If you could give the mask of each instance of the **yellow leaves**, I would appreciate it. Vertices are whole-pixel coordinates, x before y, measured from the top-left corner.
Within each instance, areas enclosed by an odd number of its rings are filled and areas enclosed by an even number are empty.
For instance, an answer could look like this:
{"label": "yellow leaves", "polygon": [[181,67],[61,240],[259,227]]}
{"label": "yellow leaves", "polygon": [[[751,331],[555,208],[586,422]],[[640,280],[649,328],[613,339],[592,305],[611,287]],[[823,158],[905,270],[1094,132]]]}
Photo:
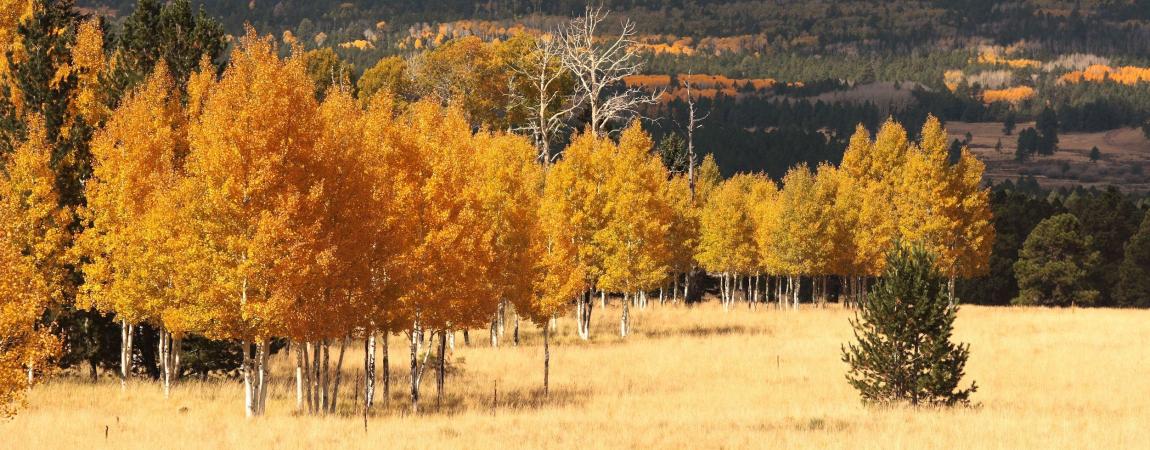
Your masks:
{"label": "yellow leaves", "polygon": [[[319,257],[306,241],[317,226],[316,207],[307,201],[314,189],[322,188],[323,177],[314,154],[322,129],[312,83],[301,58],[279,59],[270,37],[259,37],[249,28],[221,79],[213,84],[193,78],[192,97],[203,96],[198,117],[191,123],[189,140],[191,151],[187,164],[187,183],[198,199],[186,217],[202,249],[213,289],[206,289],[198,300],[200,309],[211,312],[213,328],[205,330],[210,336],[230,338],[265,338],[282,326],[282,320],[298,297],[288,289],[278,289],[277,276],[298,259]],[[202,92],[197,84],[212,85]]]}
{"label": "yellow leaves", "polygon": [[363,75],[358,81],[359,95],[361,99],[368,100],[381,92],[386,92],[393,96],[406,96],[410,88],[406,78],[406,62],[400,57],[395,56],[381,59],[376,65],[365,71]]}
{"label": "yellow leaves", "polygon": [[[131,323],[149,320],[158,321],[173,309],[172,278],[179,265],[175,258],[180,253],[170,245],[176,232],[171,210],[178,204],[171,199],[184,158],[188,151],[186,120],[165,64],[159,64],[145,83],[127,97],[92,140],[93,174],[86,184],[87,207],[80,213],[88,228],[77,240],[76,251],[90,261],[82,267],[86,280],[78,300],[80,304],[116,314]],[[171,331],[183,331],[179,325],[165,323]]]}
{"label": "yellow leaves", "polygon": [[6,236],[0,236],[0,419],[12,416],[23,404],[25,394],[30,386],[26,371],[29,366],[44,369],[47,361],[59,348],[53,336],[45,329],[40,329],[37,325],[50,298],[50,289],[44,284],[31,260],[21,255],[19,247]]}
{"label": "yellow leaves", "polygon": [[600,289],[627,292],[656,287],[667,275],[673,252],[668,239],[675,213],[666,195],[666,172],[659,161],[650,154],[651,138],[635,123],[623,133],[618,144],[589,133],[577,136],[565,152],[562,160],[549,170],[544,196],[542,220],[546,229],[569,228],[577,250],[574,265],[587,274],[587,285],[594,285]]}
{"label": "yellow leaves", "polygon": [[983,101],[988,104],[998,102],[1005,102],[1017,105],[1036,96],[1036,92],[1032,87],[1024,86],[1001,89],[990,89],[983,91]]}
{"label": "yellow leaves", "polygon": [[0,174],[0,239],[15,247],[20,254],[29,258],[39,280],[48,290],[47,295],[53,300],[61,298],[66,272],[65,248],[69,237],[68,226],[71,221],[71,211],[59,206],[59,196],[55,187],[56,176],[50,165],[51,155],[43,120],[36,115],[28,119],[28,136],[13,152],[5,157],[1,166],[5,169]]}
{"label": "yellow leaves", "polygon": [[929,117],[922,132],[923,137],[919,144],[907,154],[905,166],[899,179],[895,198],[898,215],[898,235],[902,240],[923,245],[937,257],[936,262],[942,272],[952,276],[974,276],[985,270],[993,237],[987,191],[980,186],[984,167],[965,148],[957,164],[951,165],[947,159],[946,134],[937,118]]}
{"label": "yellow leaves", "polygon": [[60,208],[55,186],[55,176],[50,166],[50,152],[42,119],[32,116],[28,122],[28,137],[11,153],[3,157],[0,174],[0,418],[11,416],[22,402],[29,383],[25,370],[30,366],[45,368],[45,361],[58,349],[53,336],[37,325],[46,307],[62,298],[67,272],[65,268],[65,245],[68,239],[67,227],[71,222],[68,210]]}
{"label": "yellow leaves", "polygon": [[1150,68],[1132,66],[1112,67],[1100,64],[1094,64],[1081,71],[1072,71],[1065,74],[1057,80],[1061,84],[1073,84],[1083,82],[1101,83],[1108,81],[1128,85],[1132,85],[1144,82],[1150,82]]}
{"label": "yellow leaves", "polygon": [[706,198],[700,212],[700,232],[697,259],[702,268],[712,273],[731,273],[748,272],[756,268],[755,225],[752,211],[756,204],[751,197],[751,189],[759,182],[760,176],[744,175],[737,175],[716,186]]}
{"label": "yellow leaves", "polygon": [[[667,175],[662,163],[650,153],[653,143],[650,136],[644,132],[636,121],[623,132],[613,154],[603,154],[608,158],[606,178],[601,188],[604,193],[603,213],[606,219],[604,226],[593,234],[593,240],[603,252],[603,273],[597,281],[598,288],[616,292],[630,292],[655,288],[667,277],[671,255],[668,234],[674,211],[663,196]],[[598,152],[611,152],[608,140],[599,147]]]}

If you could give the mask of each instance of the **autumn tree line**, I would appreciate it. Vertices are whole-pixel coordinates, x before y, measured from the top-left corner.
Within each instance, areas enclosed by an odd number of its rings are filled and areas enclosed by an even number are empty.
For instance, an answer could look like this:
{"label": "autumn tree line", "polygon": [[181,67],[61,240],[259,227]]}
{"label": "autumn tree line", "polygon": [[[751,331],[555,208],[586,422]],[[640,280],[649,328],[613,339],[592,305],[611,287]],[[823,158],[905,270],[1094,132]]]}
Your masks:
{"label": "autumn tree line", "polygon": [[[723,180],[712,157],[698,163],[689,128],[685,171],[671,170],[634,113],[654,97],[620,87],[622,78],[642,69],[627,22],[617,34],[603,34],[604,11],[590,10],[546,38],[492,44],[470,41],[413,59],[384,61],[374,89],[354,88],[337,68],[315,63],[314,55],[293,47],[283,56],[274,39],[249,29],[222,65],[223,33],[182,1],[161,6],[147,1],[116,35],[63,1],[6,1],[0,34],[6,50],[0,77],[4,160],[0,188],[0,331],[0,399],[8,413],[23,397],[99,319],[116,318],[121,384],[132,381],[141,327],[157,331],[154,356],[165,396],[183,372],[187,338],[238,343],[247,416],[266,412],[270,355],[286,342],[290,346],[297,409],[316,414],[336,412],[347,346],[365,343],[364,402],[371,407],[380,377],[384,400],[392,395],[387,335],[409,338],[411,411],[420,410],[422,378],[429,367],[435,375],[438,405],[445,391],[446,351],[459,332],[490,327],[494,345],[507,312],[540,326],[544,345],[543,393],[547,393],[552,320],[574,312],[581,339],[590,339],[592,311],[612,293],[622,296],[619,334],[629,335],[631,308],[646,308],[657,291],[662,302],[698,295],[699,271],[719,278],[722,304],[797,306],[804,283],[824,302],[833,279],[843,284],[841,300],[858,302],[885,264],[885,255],[898,242],[917,242],[936,256],[937,269],[951,280],[983,273],[994,234],[980,163],[967,152],[950,162],[945,130],[937,119],[928,118],[916,141],[893,119],[873,134],[859,126],[840,166],[795,167],[779,182],[754,173]],[[507,84],[477,83],[476,72],[501,75]]]}

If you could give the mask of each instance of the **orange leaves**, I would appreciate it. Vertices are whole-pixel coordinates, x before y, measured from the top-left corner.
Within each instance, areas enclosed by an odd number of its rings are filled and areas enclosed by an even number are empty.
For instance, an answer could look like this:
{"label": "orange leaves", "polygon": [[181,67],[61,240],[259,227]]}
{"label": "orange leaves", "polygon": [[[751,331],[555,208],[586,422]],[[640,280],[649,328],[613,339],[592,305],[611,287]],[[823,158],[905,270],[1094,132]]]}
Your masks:
{"label": "orange leaves", "polygon": [[674,253],[669,243],[670,225],[676,213],[667,195],[666,183],[667,175],[659,160],[649,153],[652,146],[650,138],[636,123],[624,132],[617,146],[608,139],[586,134],[576,137],[565,153],[565,157],[549,171],[543,206],[543,221],[547,229],[569,229],[577,250],[576,264],[587,276],[586,285],[606,290],[625,292],[654,288],[666,278]]}
{"label": "orange leaves", "polygon": [[323,257],[311,240],[323,224],[313,194],[324,185],[323,171],[315,157],[322,127],[312,83],[300,58],[279,59],[270,38],[257,37],[249,28],[221,79],[204,96],[201,115],[192,122],[186,184],[198,200],[186,215],[206,264],[199,280],[211,284],[197,300],[213,319],[208,334],[217,337],[253,339],[265,338],[282,329],[283,321],[301,293],[288,289],[299,284],[289,283],[281,288],[278,277],[305,261]]}
{"label": "orange leaves", "polygon": [[1150,68],[1146,68],[1130,66],[1114,67],[1098,64],[1094,64],[1081,71],[1073,71],[1065,74],[1058,79],[1059,83],[1072,84],[1083,82],[1089,82],[1100,83],[1108,81],[1128,85],[1132,85],[1144,82],[1150,82]]}
{"label": "orange leaves", "polygon": [[990,89],[983,91],[983,101],[988,104],[998,102],[1005,102],[1017,105],[1036,96],[1036,92],[1033,88],[1026,86],[1017,87],[1002,89]]}
{"label": "orange leaves", "polygon": [[45,361],[58,349],[53,336],[37,324],[50,303],[60,299],[67,271],[65,267],[65,246],[71,217],[67,210],[59,208],[54,173],[49,166],[50,150],[46,140],[43,120],[33,116],[29,122],[28,138],[0,163],[4,170],[0,172],[0,418],[9,417],[21,403],[30,381],[24,371],[29,367],[43,368]]}

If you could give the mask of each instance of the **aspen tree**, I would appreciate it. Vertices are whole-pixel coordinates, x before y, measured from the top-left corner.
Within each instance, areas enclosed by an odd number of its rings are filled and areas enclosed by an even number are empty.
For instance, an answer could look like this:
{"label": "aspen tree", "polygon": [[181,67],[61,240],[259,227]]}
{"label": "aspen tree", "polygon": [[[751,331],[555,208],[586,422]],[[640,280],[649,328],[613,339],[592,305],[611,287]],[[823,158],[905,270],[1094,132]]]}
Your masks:
{"label": "aspen tree", "polygon": [[[22,255],[18,245],[6,229],[0,232],[0,418],[11,417],[24,404],[26,394],[35,380],[25,375],[29,367],[45,365],[49,357],[53,355],[57,347],[54,336],[37,324],[49,302],[51,290],[38,275],[33,260]],[[9,215],[10,211],[0,209],[0,221],[5,223],[21,220]]]}
{"label": "aspen tree", "polygon": [[582,340],[590,339],[590,322],[592,310],[591,292],[597,288],[596,284],[603,271],[603,251],[598,241],[594,239],[595,233],[606,226],[607,218],[605,212],[606,195],[603,186],[607,170],[608,156],[613,150],[614,146],[609,140],[595,136],[591,133],[585,133],[576,137],[564,152],[564,157],[548,171],[541,212],[543,222],[568,227],[576,251],[571,266],[585,275],[587,289],[576,298],[578,333]]}
{"label": "aspen tree", "polygon": [[700,231],[700,222],[699,211],[692,197],[689,180],[684,174],[673,177],[665,186],[664,195],[674,214],[668,231],[669,243],[671,248],[670,267],[670,281],[672,289],[672,296],[677,299],[679,290],[678,286],[680,276],[688,276],[697,264],[695,256],[698,251]]}
{"label": "aspen tree", "polygon": [[[160,328],[161,344],[167,343],[171,330],[163,323],[169,309],[176,310],[171,271],[176,265],[172,258],[179,256],[170,245],[172,228],[168,190],[174,187],[187,152],[186,122],[165,65],[157,65],[157,69],[140,89],[130,94],[94,138],[91,148],[93,159],[93,174],[84,187],[88,205],[80,212],[86,228],[77,241],[77,249],[89,261],[81,267],[86,279],[78,299],[78,306],[116,314],[123,328],[121,335],[121,385],[131,376],[133,352],[133,328],[143,322],[150,322]],[[169,392],[171,377],[168,353],[160,356],[165,396]]]}
{"label": "aspen tree", "polygon": [[[699,252],[696,256],[702,268],[720,277],[722,303],[726,312],[731,307],[734,297],[734,283],[733,278],[741,272],[748,273],[755,264],[754,223],[748,207],[748,197],[752,179],[751,175],[737,175],[722,183],[710,193],[700,213],[700,231]],[[704,184],[700,183],[700,192],[704,191]]]}
{"label": "aspen tree", "polygon": [[[363,117],[363,151],[360,155],[360,163],[368,175],[370,196],[359,200],[367,205],[364,209],[371,213],[371,227],[361,239],[368,253],[365,262],[369,268],[367,288],[365,323],[361,324],[372,337],[377,329],[382,337],[382,356],[383,398],[386,403],[390,397],[390,361],[388,335],[401,330],[406,330],[412,319],[399,302],[410,271],[406,270],[402,256],[410,252],[417,232],[415,216],[409,213],[414,210],[419,186],[419,173],[414,168],[419,155],[402,151],[403,147],[391,144],[404,130],[404,121],[396,119],[396,105],[400,101],[385,91],[367,100],[368,105]],[[374,392],[374,376],[372,376],[365,392],[367,405],[371,403]],[[374,345],[369,345],[367,359],[374,360]],[[374,373],[374,367],[369,366],[365,369]]]}
{"label": "aspen tree", "polygon": [[265,411],[268,377],[267,363],[270,337],[282,332],[300,297],[279,276],[317,255],[308,252],[318,213],[309,198],[322,183],[323,172],[312,159],[322,126],[312,84],[299,57],[279,60],[271,38],[258,37],[250,27],[222,76],[202,101],[202,113],[191,123],[187,182],[200,200],[190,207],[186,217],[204,256],[194,267],[211,275],[202,278],[210,280],[198,296],[196,307],[210,318],[203,332],[209,338],[242,340],[246,415],[260,415]]}
{"label": "aspen tree", "polygon": [[[54,338],[38,323],[45,309],[63,298],[67,288],[66,247],[70,237],[68,229],[72,216],[69,208],[60,206],[60,199],[55,187],[55,175],[50,166],[50,151],[42,119],[32,116],[28,125],[28,137],[0,161],[0,250],[4,275],[0,284],[0,361],[0,417],[11,411],[12,402],[21,399],[22,389],[34,383],[36,370],[48,370],[43,361],[52,354],[55,347]],[[23,381],[12,381],[16,376]]]}
{"label": "aspen tree", "polygon": [[957,164],[952,165],[948,158],[947,133],[937,118],[930,116],[924,124],[919,144],[907,154],[905,171],[899,179],[898,189],[899,233],[903,240],[918,243],[935,256],[934,260],[939,270],[948,280],[948,294],[953,302],[954,279],[960,276],[975,276],[988,269],[989,250],[993,242],[993,229],[990,223],[988,193],[980,187],[983,165],[964,149]]}
{"label": "aspen tree", "polygon": [[[666,277],[671,259],[671,249],[668,244],[670,224],[674,217],[673,209],[663,196],[667,173],[660,160],[650,153],[654,143],[636,121],[622,133],[616,151],[611,155],[608,176],[603,186],[605,197],[603,214],[606,218],[605,226],[595,232],[592,238],[603,251],[603,272],[596,284],[602,290],[628,293],[645,291],[657,288]],[[629,307],[624,301],[619,333],[624,337],[629,333]]]}

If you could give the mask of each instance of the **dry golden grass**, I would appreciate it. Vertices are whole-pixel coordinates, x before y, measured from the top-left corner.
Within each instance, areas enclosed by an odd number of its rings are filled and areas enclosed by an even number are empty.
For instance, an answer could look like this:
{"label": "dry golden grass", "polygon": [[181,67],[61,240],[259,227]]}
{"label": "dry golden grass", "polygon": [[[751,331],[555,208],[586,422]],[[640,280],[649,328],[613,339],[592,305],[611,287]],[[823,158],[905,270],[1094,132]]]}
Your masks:
{"label": "dry golden grass", "polygon": [[[977,408],[949,410],[876,409],[863,407],[845,381],[839,346],[850,338],[849,312],[836,309],[793,311],[739,309],[726,315],[712,303],[694,308],[657,306],[634,313],[634,335],[625,342],[616,337],[617,309],[595,310],[595,334],[590,344],[577,341],[572,320],[561,321],[559,343],[553,347],[552,397],[539,398],[542,353],[536,329],[526,326],[522,347],[487,348],[485,332],[474,332],[472,347],[457,346],[447,384],[448,408],[412,417],[405,414],[406,351],[400,338],[391,340],[394,383],[390,406],[369,419],[366,433],[362,418],[352,412],[353,385],[344,385],[344,415],[324,418],[296,416],[285,360],[281,357],[267,417],[244,420],[240,387],[237,383],[191,382],[176,388],[170,400],[164,400],[157,385],[138,382],[124,394],[112,379],[93,385],[79,380],[59,379],[34,390],[30,407],[0,426],[0,447],[7,448],[566,448],[748,448],[804,447],[823,448],[1134,448],[1150,443],[1149,311],[996,308],[964,307],[958,319],[956,338],[973,345],[967,377],[978,381]],[[353,379],[361,366],[361,351],[350,352],[346,372]],[[434,402],[434,380],[424,382],[427,411]],[[500,403],[491,405],[496,381]]]}

